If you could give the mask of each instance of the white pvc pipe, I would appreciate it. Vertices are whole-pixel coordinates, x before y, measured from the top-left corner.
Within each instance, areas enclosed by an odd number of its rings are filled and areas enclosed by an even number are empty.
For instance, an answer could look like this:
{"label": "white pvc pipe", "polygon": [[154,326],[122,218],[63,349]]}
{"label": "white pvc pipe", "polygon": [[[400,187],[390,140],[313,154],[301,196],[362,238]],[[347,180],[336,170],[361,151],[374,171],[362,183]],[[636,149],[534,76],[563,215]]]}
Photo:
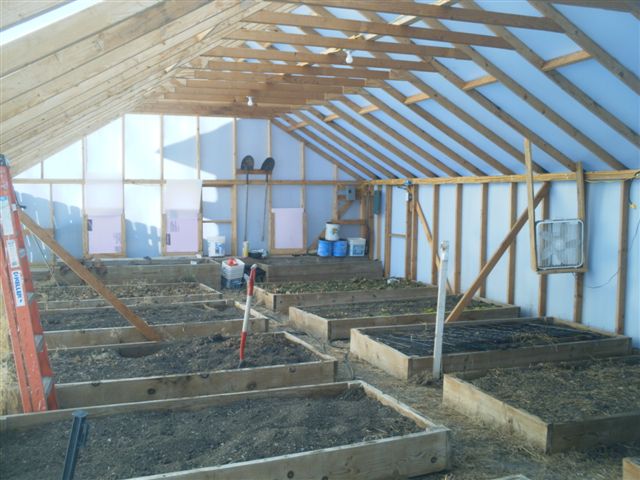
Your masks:
{"label": "white pvc pipe", "polygon": [[433,354],[433,379],[440,379],[442,372],[442,347],[445,315],[446,299],[446,285],[448,261],[448,249],[449,245],[448,241],[443,241],[440,246],[440,266],[438,280],[438,287],[437,304],[436,319]]}

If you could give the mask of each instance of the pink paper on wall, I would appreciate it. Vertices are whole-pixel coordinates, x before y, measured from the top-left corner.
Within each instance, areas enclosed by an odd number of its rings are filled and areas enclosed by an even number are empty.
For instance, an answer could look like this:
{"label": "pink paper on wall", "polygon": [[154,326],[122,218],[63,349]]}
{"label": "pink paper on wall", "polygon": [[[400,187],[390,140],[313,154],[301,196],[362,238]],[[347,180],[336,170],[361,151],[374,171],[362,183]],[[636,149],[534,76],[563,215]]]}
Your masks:
{"label": "pink paper on wall", "polygon": [[198,211],[189,211],[167,210],[166,215],[166,253],[181,253],[194,252],[198,251]]}
{"label": "pink paper on wall", "polygon": [[304,208],[272,208],[273,215],[274,239],[274,243],[273,248],[280,249],[301,249],[305,248],[303,231],[304,227]]}
{"label": "pink paper on wall", "polygon": [[122,253],[122,222],[121,215],[95,215],[88,217],[87,233],[88,235],[88,250],[90,254],[118,254]]}

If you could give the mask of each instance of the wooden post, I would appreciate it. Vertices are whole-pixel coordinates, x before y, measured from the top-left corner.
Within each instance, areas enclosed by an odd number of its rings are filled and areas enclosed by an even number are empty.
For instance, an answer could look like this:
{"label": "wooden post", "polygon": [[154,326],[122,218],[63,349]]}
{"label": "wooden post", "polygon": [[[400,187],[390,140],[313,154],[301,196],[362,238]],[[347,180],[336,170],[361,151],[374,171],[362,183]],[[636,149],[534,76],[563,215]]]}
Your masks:
{"label": "wooden post", "polygon": [[384,276],[388,277],[390,273],[390,265],[391,243],[391,234],[392,204],[393,186],[387,186],[385,193],[386,196],[385,201],[385,236],[384,259]]}
{"label": "wooden post", "polygon": [[418,203],[418,197],[419,187],[416,185],[412,185],[412,219],[411,217],[412,231],[411,242],[412,246],[411,267],[411,280],[417,280],[417,270],[418,248],[418,216],[416,207]]}
{"label": "wooden post", "polygon": [[[416,203],[416,209],[418,217],[421,223],[429,246],[433,249],[433,237],[427,220],[421,205],[418,200]],[[438,270],[440,267],[440,259],[439,254],[436,254],[435,261]],[[453,290],[448,279],[446,280],[448,292],[453,292]]]}
{"label": "wooden post", "polygon": [[79,262],[74,258],[57,242],[53,238],[49,233],[38,225],[23,211],[19,210],[19,216],[22,223],[65,262],[71,269],[71,270],[89,285],[110,304],[128,321],[141,332],[144,337],[152,341],[160,341],[162,339],[158,332],[133,312],[116,297],[114,293],[110,290],[96,277]]}
{"label": "wooden post", "polygon": [[628,230],[629,208],[629,201],[631,181],[621,181],[621,196],[619,238],[618,259],[618,277],[616,297],[616,333],[620,334],[624,334],[625,326],[625,311],[626,295],[627,273],[628,249]]}
{"label": "wooden post", "polygon": [[[464,309],[469,303],[480,286],[483,280],[488,276],[515,238],[528,219],[528,211],[524,211],[518,219],[496,251],[482,269],[477,277],[469,288],[449,315],[446,321],[451,322],[456,321],[460,316]],[[549,190],[549,184],[545,183],[534,197],[533,206],[535,207],[547,194]]]}
{"label": "wooden post", "polygon": [[454,279],[454,292],[458,294],[461,290],[461,267],[462,245],[462,211],[463,207],[462,203],[463,199],[463,184],[457,184],[456,189],[455,236],[455,256]]}
{"label": "wooden post", "polygon": [[[234,181],[231,194],[231,218],[232,222],[231,227],[231,255],[233,256],[237,255],[238,222],[237,221],[238,211],[237,213],[238,189],[236,182]],[[232,178],[236,180],[237,146],[237,120],[234,116],[232,124]]]}
{"label": "wooden post", "polygon": [[435,285],[437,281],[438,263],[437,259],[438,257],[439,225],[439,200],[440,196],[439,194],[440,188],[438,184],[433,186],[433,227],[432,231],[433,235],[432,250],[432,260],[431,283]]}
{"label": "wooden post", "polygon": [[439,273],[437,301],[436,318],[436,325],[434,338],[433,359],[433,369],[432,373],[435,380],[440,379],[442,372],[442,349],[446,303],[446,286],[448,259],[448,250],[449,244],[447,241],[443,241],[440,248],[441,258]]}
{"label": "wooden post", "polygon": [[411,220],[413,215],[412,210],[412,205],[413,201],[412,194],[412,186],[406,186],[405,230],[405,278],[409,280],[412,274],[411,269],[412,262],[411,260],[413,255],[412,246],[413,246],[411,240],[413,236],[412,231],[413,226]]}
{"label": "wooden post", "polygon": [[[538,309],[538,316],[546,316],[547,306],[547,297],[548,275],[539,275],[539,286]],[[550,204],[550,196],[548,196],[542,200],[542,220],[549,218]]]}
{"label": "wooden post", "polygon": [[587,236],[586,215],[584,174],[582,162],[576,162],[576,182],[578,205],[578,218],[582,220],[583,224],[583,243],[582,247],[583,255],[583,264],[579,271],[575,273],[575,285],[573,319],[575,323],[582,323],[583,301],[584,279],[584,272],[587,264],[586,257],[586,252],[585,248]]}
{"label": "wooden post", "polygon": [[534,271],[538,272],[536,249],[535,224],[535,207],[533,203],[534,195],[532,156],[531,142],[526,137],[524,140],[524,152],[526,171],[525,175],[527,187],[527,207],[529,228],[530,248],[530,257],[531,267]]}
{"label": "wooden post", "polygon": [[[480,255],[480,269],[482,269],[486,263],[487,253],[487,244],[488,212],[488,198],[489,184],[484,183],[481,187],[482,188],[481,211]],[[480,287],[480,297],[486,297],[486,280],[483,281]]]}
{"label": "wooden post", "polygon": [[[516,265],[517,239],[515,238],[509,249],[508,279],[507,284],[507,303],[514,304],[515,294],[515,283]],[[517,191],[518,187],[517,183],[510,183],[510,216],[509,225],[513,226],[517,219]]]}

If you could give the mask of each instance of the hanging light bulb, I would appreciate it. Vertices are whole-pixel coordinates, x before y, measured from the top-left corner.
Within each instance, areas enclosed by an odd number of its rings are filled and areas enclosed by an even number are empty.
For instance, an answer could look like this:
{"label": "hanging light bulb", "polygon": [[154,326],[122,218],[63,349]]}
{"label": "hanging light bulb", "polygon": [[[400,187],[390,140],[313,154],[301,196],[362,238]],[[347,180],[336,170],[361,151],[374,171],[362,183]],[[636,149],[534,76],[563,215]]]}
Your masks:
{"label": "hanging light bulb", "polygon": [[348,64],[352,64],[353,62],[353,57],[350,50],[344,50],[346,54],[345,62]]}
{"label": "hanging light bulb", "polygon": [[247,96],[247,106],[252,107],[254,104],[253,97],[251,96]]}

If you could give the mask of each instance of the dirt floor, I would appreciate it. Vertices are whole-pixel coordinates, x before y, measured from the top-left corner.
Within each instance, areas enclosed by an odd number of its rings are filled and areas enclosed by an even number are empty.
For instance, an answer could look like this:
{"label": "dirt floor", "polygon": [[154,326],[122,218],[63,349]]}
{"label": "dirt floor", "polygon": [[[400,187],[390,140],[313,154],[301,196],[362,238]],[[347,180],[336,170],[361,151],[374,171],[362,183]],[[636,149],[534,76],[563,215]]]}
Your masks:
{"label": "dirt floor", "polygon": [[[306,311],[312,313],[324,318],[331,319],[340,319],[344,318],[389,316],[407,314],[428,314],[436,312],[437,302],[437,298],[433,298],[414,300],[399,300],[379,302],[367,302],[337,305],[302,307]],[[498,308],[501,306],[477,300],[472,300],[465,310],[480,310],[492,308]],[[446,307],[447,311],[451,310],[458,302],[462,296],[459,295],[447,296],[446,303]]]}
{"label": "dirt floor", "polygon": [[[240,401],[224,406],[195,411],[145,412],[91,419],[87,446],[81,450],[75,479],[119,479],[238,462],[359,442],[422,431],[415,423],[366,396],[362,390],[355,390],[333,397],[261,399]],[[15,480],[60,479],[71,420],[19,432],[3,433],[0,442],[0,477]]]}
{"label": "dirt floor", "polygon": [[[198,302],[179,305],[135,306],[131,308],[136,314],[150,324],[167,324],[212,321],[243,318],[244,311],[234,306],[222,303],[210,302]],[[42,311],[40,315],[42,326],[46,331],[129,326],[129,322],[122,317],[116,310],[110,307],[52,311]]]}
{"label": "dirt floor", "polygon": [[[452,448],[453,464],[451,470],[419,477],[420,480],[492,480],[500,477],[519,473],[526,476],[531,480],[620,480],[622,475],[622,460],[626,456],[640,456],[640,441],[612,447],[598,447],[583,451],[573,451],[549,455],[544,455],[518,437],[509,434],[502,430],[465,416],[442,404],[442,382],[415,383],[397,379],[365,362],[349,357],[349,341],[320,342],[311,336],[297,333],[299,336],[322,351],[340,360],[338,370],[337,381],[356,379],[362,380],[416,409],[435,423],[444,425],[452,431]],[[257,310],[271,318],[273,322],[282,325],[286,323],[286,316],[258,305]]]}
{"label": "dirt floor", "polygon": [[640,356],[629,360],[602,359],[576,363],[543,364],[534,368],[498,369],[488,371],[487,375],[469,381],[490,394],[514,406],[538,416],[548,422],[559,422],[584,419],[590,417],[640,411]]}
{"label": "dirt floor", "polygon": [[423,287],[427,285],[422,283],[400,279],[377,279],[356,278],[348,280],[314,281],[315,282],[297,282],[267,283],[260,286],[270,293],[286,294],[305,293],[331,292],[344,291],[377,290]]}
{"label": "dirt floor", "polygon": [[[562,325],[528,322],[514,322],[514,323],[456,325],[447,326],[444,331],[443,340],[443,354],[477,351],[502,350],[540,345],[544,345],[609,338],[604,335],[594,332],[576,329]],[[415,327],[413,328],[401,328],[385,330],[379,333],[367,333],[372,338],[394,348],[406,355],[415,356],[433,355],[433,346],[434,328]]]}
{"label": "dirt floor", "polygon": [[[201,288],[200,284],[195,283],[156,284],[140,283],[134,283],[123,285],[108,285],[109,289],[119,298],[126,298],[152,296],[160,296],[183,295],[209,293]],[[53,301],[98,299],[102,298],[93,288],[86,286],[45,286],[41,285],[36,287],[36,294],[39,300],[43,302]]]}
{"label": "dirt floor", "polygon": [[[64,383],[108,379],[202,372],[227,369],[234,369],[238,367],[239,337],[212,336],[171,342],[160,345],[154,345],[149,348],[128,347],[110,348],[95,348],[79,350],[59,350],[48,353],[58,383]],[[319,360],[312,352],[300,345],[281,337],[268,334],[256,334],[248,336],[245,360],[247,368],[261,366],[297,363]]]}

